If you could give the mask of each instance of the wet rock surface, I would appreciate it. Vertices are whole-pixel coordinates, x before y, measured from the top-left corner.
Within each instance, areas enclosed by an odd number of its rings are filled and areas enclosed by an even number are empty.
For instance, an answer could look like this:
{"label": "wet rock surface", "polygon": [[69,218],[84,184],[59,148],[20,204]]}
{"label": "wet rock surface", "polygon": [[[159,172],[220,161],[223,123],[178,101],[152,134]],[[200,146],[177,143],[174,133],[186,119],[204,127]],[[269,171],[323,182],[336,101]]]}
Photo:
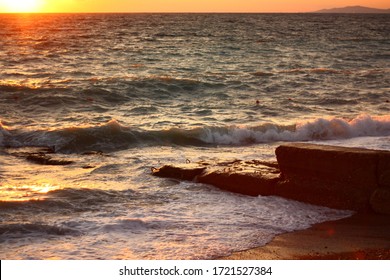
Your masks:
{"label": "wet rock surface", "polygon": [[203,162],[193,163],[189,163],[184,165],[174,166],[167,165],[157,169],[151,170],[155,176],[194,181],[201,183],[212,185],[224,190],[242,194],[254,196],[263,195],[272,195],[276,184],[279,179],[280,173],[276,163],[268,163],[257,161],[248,161],[234,160],[236,161],[208,163]]}
{"label": "wet rock surface", "polygon": [[50,148],[46,147],[27,147],[29,148],[16,149],[9,151],[10,154],[17,157],[26,159],[27,160],[34,163],[42,165],[69,165],[74,163],[74,161],[63,159],[56,155],[54,150]]}
{"label": "wet rock surface", "polygon": [[[54,148],[48,147],[22,147],[20,148],[9,148],[4,150],[5,153],[16,157],[24,159],[32,163],[43,165],[54,165],[63,166],[73,164],[77,162],[73,158],[69,159],[69,155],[64,154],[56,153]],[[100,156],[108,157],[109,155],[104,153],[100,151],[88,151],[81,154],[82,156],[91,157]],[[80,167],[86,169],[91,169],[97,166],[90,164],[86,164]]]}
{"label": "wet rock surface", "polygon": [[68,165],[73,163],[73,161],[59,159],[55,159],[50,156],[43,154],[30,154],[26,156],[26,159],[35,163],[45,165]]}
{"label": "wet rock surface", "polygon": [[355,148],[350,148],[302,143],[293,143],[279,146],[275,151],[278,162],[266,162],[254,160],[248,161],[237,160],[228,162],[205,162],[191,163],[175,166],[168,165],[152,169],[152,174],[156,176],[194,181],[201,183],[210,184],[223,190],[253,196],[264,195],[275,195],[308,203],[340,209],[348,209],[362,212],[374,210],[379,213],[390,214],[390,186],[389,182],[390,162],[390,152]]}

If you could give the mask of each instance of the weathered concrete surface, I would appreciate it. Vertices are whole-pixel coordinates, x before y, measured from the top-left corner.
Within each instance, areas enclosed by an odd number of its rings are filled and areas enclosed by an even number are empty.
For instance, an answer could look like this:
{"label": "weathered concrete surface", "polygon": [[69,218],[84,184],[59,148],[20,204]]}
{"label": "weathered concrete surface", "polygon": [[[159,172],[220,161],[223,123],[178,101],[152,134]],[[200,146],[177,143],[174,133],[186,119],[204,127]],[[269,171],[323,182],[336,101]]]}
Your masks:
{"label": "weathered concrete surface", "polygon": [[372,208],[375,212],[385,214],[389,214],[390,216],[390,188],[377,188],[373,193],[370,198],[370,204]]}
{"label": "weathered concrete surface", "polygon": [[275,195],[303,202],[338,209],[345,209],[363,212],[370,210],[369,199],[371,193],[360,189],[355,189],[351,186],[339,182],[331,181],[324,181],[307,178],[298,180],[284,180],[279,182],[275,191]]}
{"label": "weathered concrete surface", "polygon": [[378,167],[379,157],[380,152],[372,150],[321,145],[302,143],[293,143],[277,147],[275,152],[279,166],[284,176],[289,179],[295,180],[296,177],[311,177],[346,183],[346,184],[353,185],[357,188],[369,188],[373,189],[377,187],[378,181],[376,172]]}
{"label": "weathered concrete surface", "polygon": [[[321,201],[324,201],[326,206],[356,210],[360,210],[373,208],[376,212],[390,214],[390,198],[384,190],[378,190],[379,188],[390,189],[390,152],[386,151],[371,150],[359,148],[351,148],[303,143],[292,143],[284,145],[278,147],[275,152],[279,166],[287,185],[294,185],[294,187],[282,187],[277,194],[281,196],[288,197],[299,200],[322,205]],[[288,188],[291,192],[285,192]]]}
{"label": "weathered concrete surface", "polygon": [[293,143],[280,146],[276,149],[277,164],[258,161],[240,161],[207,163],[203,162],[187,164],[180,166],[164,166],[158,169],[153,169],[153,175],[186,180],[190,180],[213,185],[224,190],[253,196],[262,195],[275,195],[304,202],[333,208],[354,210],[362,212],[374,210],[379,213],[390,214],[390,152],[354,148],[350,148],[302,143]]}
{"label": "weathered concrete surface", "polygon": [[388,153],[384,153],[386,154],[380,154],[379,157],[378,168],[377,173],[379,181],[379,186],[381,187],[390,189],[390,161]]}

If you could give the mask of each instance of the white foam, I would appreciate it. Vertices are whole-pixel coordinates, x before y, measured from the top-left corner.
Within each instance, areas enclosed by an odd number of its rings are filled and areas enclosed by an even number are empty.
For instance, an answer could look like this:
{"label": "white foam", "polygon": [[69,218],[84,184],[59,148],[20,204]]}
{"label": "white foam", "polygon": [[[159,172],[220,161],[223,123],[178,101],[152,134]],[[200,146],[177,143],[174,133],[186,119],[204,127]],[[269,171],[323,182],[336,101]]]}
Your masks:
{"label": "white foam", "polygon": [[331,119],[320,118],[310,121],[298,123],[294,126],[290,127],[266,124],[255,127],[240,127],[236,126],[228,127],[223,129],[219,128],[205,128],[201,136],[202,142],[228,145],[237,145],[257,143],[266,143],[280,141],[302,141],[325,140],[347,139],[356,137],[369,136],[390,136],[390,115],[378,117],[374,117],[367,115],[361,115],[353,119],[349,120],[341,118],[329,118]]}

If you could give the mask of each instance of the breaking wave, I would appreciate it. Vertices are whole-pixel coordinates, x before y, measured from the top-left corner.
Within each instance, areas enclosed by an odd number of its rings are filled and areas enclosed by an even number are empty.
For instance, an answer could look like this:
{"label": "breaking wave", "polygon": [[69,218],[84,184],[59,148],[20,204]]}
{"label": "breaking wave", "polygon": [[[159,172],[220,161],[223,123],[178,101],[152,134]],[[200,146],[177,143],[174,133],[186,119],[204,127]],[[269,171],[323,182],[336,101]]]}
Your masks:
{"label": "breaking wave", "polygon": [[[71,213],[89,211],[100,209],[102,204],[113,203],[121,203],[130,201],[140,199],[139,195],[131,190],[118,191],[112,190],[103,190],[86,188],[76,189],[69,188],[65,189],[62,189],[51,191],[38,199],[35,197],[30,200],[14,201],[11,200],[5,201],[0,200],[0,211],[9,211],[27,209],[31,212],[35,211],[39,212],[43,210],[53,212],[58,212],[63,214],[67,213]],[[24,199],[28,198],[24,193]],[[147,199],[147,197],[141,197],[141,199]],[[21,195],[23,195],[23,191],[21,190]]]}
{"label": "breaking wave", "polygon": [[377,117],[373,117],[366,115],[362,115],[350,120],[339,118],[326,119],[320,118],[310,121],[298,123],[290,126],[282,126],[271,124],[267,124],[255,127],[237,127],[206,129],[202,139],[208,143],[212,143],[230,145],[239,145],[257,143],[266,143],[282,141],[287,141],[291,142],[302,141],[327,140],[345,139],[366,136],[390,136],[390,116]]}
{"label": "breaking wave", "polygon": [[58,236],[71,235],[76,236],[81,234],[80,232],[67,227],[37,223],[16,223],[10,224],[0,225],[0,243],[7,240],[10,237],[18,238],[21,236],[29,235],[29,237],[42,237],[45,235],[51,235]]}
{"label": "breaking wave", "polygon": [[206,126],[190,129],[172,128],[164,130],[144,130],[122,125],[117,120],[112,120],[102,125],[71,127],[53,130],[42,130],[32,131],[12,129],[0,124],[0,144],[5,147],[42,146],[51,147],[57,152],[68,153],[77,153],[87,151],[101,151],[105,152],[128,149],[143,146],[168,146],[172,145],[187,146],[230,145],[234,146],[285,141],[293,142],[298,141],[333,140],[367,136],[390,136],[390,116],[375,117],[367,115],[361,115],[353,119],[333,118],[328,119],[320,118],[291,125],[281,125],[266,123],[255,126]]}

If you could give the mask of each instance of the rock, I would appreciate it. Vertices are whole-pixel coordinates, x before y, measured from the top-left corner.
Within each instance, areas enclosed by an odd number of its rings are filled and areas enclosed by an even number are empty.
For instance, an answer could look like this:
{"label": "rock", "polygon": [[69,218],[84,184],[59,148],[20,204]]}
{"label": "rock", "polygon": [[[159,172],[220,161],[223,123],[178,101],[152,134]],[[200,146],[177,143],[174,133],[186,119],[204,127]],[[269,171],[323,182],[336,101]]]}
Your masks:
{"label": "rock", "polygon": [[351,148],[311,144],[305,143],[293,143],[277,147],[275,152],[282,174],[287,178],[294,180],[300,177],[306,178],[311,177],[318,178],[323,180],[340,182],[352,185],[356,188],[361,188],[373,191],[377,186],[377,174],[376,174],[379,156],[382,153],[389,157],[390,153],[379,151],[356,148]]}
{"label": "rock", "polygon": [[375,190],[371,196],[370,200],[370,204],[373,210],[378,213],[390,215],[390,188],[379,188]]}
{"label": "rock", "polygon": [[368,193],[359,189],[354,189],[353,186],[346,185],[343,183],[332,181],[324,181],[314,178],[302,178],[299,180],[282,180],[277,183],[275,190],[275,195],[282,197],[316,205],[318,205],[338,209],[351,210],[363,212],[369,211],[369,199],[370,193]]}
{"label": "rock", "polygon": [[60,158],[54,158],[53,155],[55,156],[55,152],[53,148],[49,147],[23,147],[21,148],[15,148],[9,149],[9,154],[21,158],[23,158],[31,162],[33,162],[37,164],[46,165],[68,165],[74,163],[74,161],[62,159]]}
{"label": "rock", "polygon": [[26,156],[26,159],[35,163],[43,165],[68,165],[73,163],[75,162],[67,160],[59,159],[54,159],[51,157],[44,154],[30,154]]}
{"label": "rock", "polygon": [[234,160],[236,161],[211,163],[200,162],[176,166],[166,165],[157,169],[152,169],[153,175],[161,177],[165,177],[186,180],[195,180],[200,183],[210,184],[223,190],[252,196],[265,195],[269,195],[273,194],[273,189],[279,179],[279,170],[276,168],[277,164],[258,161],[248,161]]}
{"label": "rock", "polygon": [[389,188],[390,190],[390,156],[387,155],[389,154],[385,154],[381,153],[379,157],[378,170],[378,175],[379,179],[378,182],[380,187]]}
{"label": "rock", "polygon": [[379,185],[380,187],[389,188],[390,190],[390,170],[386,170],[388,171],[381,172],[379,179]]}
{"label": "rock", "polygon": [[206,168],[207,167],[199,167],[195,165],[191,164],[187,164],[189,165],[180,166],[176,166],[166,165],[160,168],[152,168],[152,174],[155,176],[169,178],[173,178],[183,180],[187,180],[191,181],[195,179],[195,177],[201,174]]}
{"label": "rock", "polygon": [[333,208],[354,210],[362,212],[374,210],[379,213],[390,214],[390,152],[355,148],[351,148],[303,143],[293,143],[279,146],[276,150],[277,163],[235,160],[230,162],[198,163],[190,163],[180,166],[173,166],[167,165],[157,169],[153,169],[153,175],[184,180],[192,180],[202,183],[209,184],[224,190],[252,196],[263,195],[275,195],[299,201]]}
{"label": "rock", "polygon": [[[288,183],[280,184],[282,186],[276,190],[277,195],[311,203],[341,209],[349,209],[359,211],[365,211],[370,208],[370,199],[376,188],[390,186],[390,152],[386,151],[371,150],[359,148],[351,148],[303,143],[293,143],[280,146],[275,150],[277,158],[283,177]],[[285,186],[294,184],[293,188]]]}
{"label": "rock", "polygon": [[276,184],[279,180],[279,175],[268,173],[263,174],[259,172],[253,173],[255,172],[246,173],[230,171],[229,172],[223,171],[212,171],[214,172],[205,173],[201,174],[197,179],[197,181],[202,183],[209,184],[224,190],[236,193],[253,196],[263,195],[264,196],[269,195],[273,195]]}
{"label": "rock", "polygon": [[105,154],[101,151],[85,151],[87,152],[83,152],[82,155],[93,156],[104,156]]}

